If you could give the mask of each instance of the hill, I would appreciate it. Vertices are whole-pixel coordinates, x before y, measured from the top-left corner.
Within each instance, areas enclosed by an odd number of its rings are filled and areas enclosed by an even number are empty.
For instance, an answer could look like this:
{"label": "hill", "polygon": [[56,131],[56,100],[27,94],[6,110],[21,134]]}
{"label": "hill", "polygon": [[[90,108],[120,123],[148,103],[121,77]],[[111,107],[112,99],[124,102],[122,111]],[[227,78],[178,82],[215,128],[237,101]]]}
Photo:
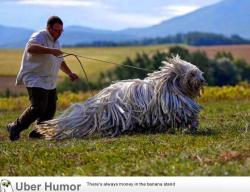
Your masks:
{"label": "hill", "polygon": [[32,34],[33,30],[29,29],[14,27],[9,27],[0,25],[0,47],[7,48],[13,48],[24,47],[30,35]]}
{"label": "hill", "polygon": [[172,35],[178,33],[184,33],[196,31],[203,32],[207,32],[221,34],[228,36],[235,34],[239,35],[245,38],[250,38],[249,22],[250,16],[250,0],[225,0],[216,4],[205,7],[197,10],[188,14],[168,20],[164,21],[160,24],[145,28],[132,29],[128,29],[121,31],[125,34],[135,35],[138,37],[163,37],[167,35]]}
{"label": "hill", "polygon": [[61,41],[63,45],[72,45],[82,43],[86,43],[84,44],[91,43],[97,41],[105,41],[120,42],[129,41],[135,39],[135,37],[136,36],[132,35],[121,34],[114,31],[106,30],[102,30],[85,27],[77,26],[70,26],[66,28],[65,27],[64,33],[61,38]]}
{"label": "hill", "polygon": [[[148,38],[165,37],[171,35],[175,35],[179,33],[183,34],[191,32],[201,32],[219,34],[227,36],[237,35],[250,40],[250,31],[249,27],[250,13],[250,0],[224,0],[219,3],[204,7],[188,14],[164,21],[159,24],[150,27],[144,28],[127,29],[119,31],[104,30],[96,29],[80,26],[70,26],[66,28],[61,40],[62,44],[71,46],[77,44],[82,44],[108,41],[117,43],[118,42],[123,42],[143,39]],[[5,48],[9,48],[24,47],[26,41],[33,31],[29,29],[0,26],[0,47]]]}

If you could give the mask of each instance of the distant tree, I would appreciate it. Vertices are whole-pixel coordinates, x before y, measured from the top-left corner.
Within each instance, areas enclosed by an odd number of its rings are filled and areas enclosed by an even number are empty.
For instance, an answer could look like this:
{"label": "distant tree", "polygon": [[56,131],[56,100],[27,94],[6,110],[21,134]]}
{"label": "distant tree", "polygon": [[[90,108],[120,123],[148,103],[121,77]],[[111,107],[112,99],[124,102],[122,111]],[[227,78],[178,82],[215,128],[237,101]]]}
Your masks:
{"label": "distant tree", "polygon": [[94,83],[88,82],[87,83],[86,79],[81,79],[81,78],[75,82],[74,83],[67,78],[66,78],[62,81],[64,82],[59,83],[57,87],[58,92],[70,91],[74,92],[83,91],[89,91],[90,89],[94,89],[98,88]]}
{"label": "distant tree", "polygon": [[232,35],[231,37],[227,37],[223,35],[219,34],[210,33],[198,32],[189,32],[189,33],[182,34],[184,33],[179,33],[174,35],[170,35],[165,37],[147,38],[142,39],[138,40],[134,40],[118,42],[112,41],[97,41],[89,43],[80,43],[73,46],[74,45],[64,45],[64,47],[84,47],[89,46],[100,47],[111,47],[124,46],[146,45],[167,44],[173,43],[178,44],[184,44],[197,46],[208,45],[222,45],[243,44],[250,44],[250,40],[244,39],[237,35]]}
{"label": "distant tree", "polygon": [[230,59],[232,62],[234,59],[234,58],[231,52],[223,52],[225,51],[216,53],[215,58],[215,59],[226,58]]}
{"label": "distant tree", "polygon": [[183,59],[189,61],[190,61],[191,57],[190,59],[190,54],[188,50],[189,49],[184,48],[180,46],[174,46],[170,48],[169,49],[169,53],[170,57],[172,55],[178,55]]}
{"label": "distant tree", "polygon": [[193,53],[190,56],[190,62],[197,66],[203,73],[204,71],[204,77],[209,85],[211,85],[215,84],[215,80],[213,75],[214,73],[214,67],[213,63],[207,56],[205,52],[198,51]]}
{"label": "distant tree", "polygon": [[228,85],[235,85],[241,81],[241,78],[240,73],[237,67],[236,66],[230,59],[226,58],[221,58],[217,60],[216,59],[216,63],[214,72],[215,84],[219,86]]}
{"label": "distant tree", "polygon": [[243,59],[238,59],[234,62],[236,66],[237,67],[241,77],[241,80],[244,81],[250,82],[250,64],[248,63]]}
{"label": "distant tree", "polygon": [[160,53],[162,52],[157,51],[156,54],[155,53],[152,57],[152,61],[151,65],[149,69],[154,70],[160,69],[158,68],[163,65],[162,64],[161,62],[167,58],[165,57],[169,57],[169,54],[164,52]]}

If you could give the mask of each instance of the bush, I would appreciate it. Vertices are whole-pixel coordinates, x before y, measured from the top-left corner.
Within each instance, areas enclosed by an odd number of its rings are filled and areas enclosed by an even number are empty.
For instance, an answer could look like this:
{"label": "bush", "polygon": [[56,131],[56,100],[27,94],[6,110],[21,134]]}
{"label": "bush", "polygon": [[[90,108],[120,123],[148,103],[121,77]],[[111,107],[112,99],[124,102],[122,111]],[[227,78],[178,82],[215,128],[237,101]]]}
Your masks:
{"label": "bush", "polygon": [[96,88],[95,84],[94,84],[91,82],[88,83],[85,79],[81,79],[81,78],[73,82],[68,78],[66,78],[62,81],[64,82],[59,83],[57,87],[57,91],[60,92],[70,91],[76,93],[74,92],[83,91],[89,91],[93,89],[97,89]]}
{"label": "bush", "polygon": [[221,86],[226,85],[235,85],[241,81],[241,77],[239,71],[237,67],[230,59],[226,58],[221,58],[217,60],[216,59],[216,63],[214,73],[215,85]]}

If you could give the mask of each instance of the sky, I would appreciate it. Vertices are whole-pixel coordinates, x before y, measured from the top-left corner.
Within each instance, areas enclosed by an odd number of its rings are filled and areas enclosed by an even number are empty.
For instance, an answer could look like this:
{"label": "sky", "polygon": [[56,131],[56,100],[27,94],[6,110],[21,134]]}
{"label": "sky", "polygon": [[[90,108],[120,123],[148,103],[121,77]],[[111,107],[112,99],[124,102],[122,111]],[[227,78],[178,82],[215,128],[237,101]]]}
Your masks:
{"label": "sky", "polygon": [[44,28],[48,17],[52,15],[57,15],[61,17],[65,27],[74,25],[78,25],[88,27],[99,29],[104,29],[117,31],[127,28],[135,28],[151,26],[174,17],[183,15],[198,9],[202,7],[217,3],[222,0],[0,0],[0,25],[22,27],[35,30]]}

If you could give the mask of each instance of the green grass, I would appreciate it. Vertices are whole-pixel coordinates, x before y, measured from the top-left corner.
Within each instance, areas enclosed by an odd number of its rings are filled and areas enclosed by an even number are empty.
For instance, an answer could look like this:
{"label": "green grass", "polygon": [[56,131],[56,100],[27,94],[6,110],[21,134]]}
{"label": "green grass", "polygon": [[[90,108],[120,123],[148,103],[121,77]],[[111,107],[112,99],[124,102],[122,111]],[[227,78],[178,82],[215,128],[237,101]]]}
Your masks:
{"label": "green grass", "polygon": [[250,100],[237,100],[203,101],[204,110],[202,111],[200,119],[201,122],[199,131],[197,135],[188,135],[179,132],[175,134],[142,134],[130,136],[123,136],[116,138],[103,138],[96,136],[90,138],[78,140],[51,141],[37,140],[27,140],[28,131],[23,132],[21,140],[14,142],[8,141],[5,125],[16,118],[22,111],[2,111],[0,115],[0,145],[1,149],[0,160],[0,175],[7,175],[11,176],[16,175],[40,175],[44,176],[57,175],[63,175],[106,176],[110,175],[115,176],[170,176],[206,176],[210,175],[215,176],[227,175],[250,176],[250,132],[249,128],[250,112]]}
{"label": "green grass", "polygon": [[[153,46],[139,46],[123,47],[119,47],[111,48],[113,47],[97,48],[65,48],[62,50],[69,53],[73,53],[78,55],[110,61],[117,63],[120,63],[125,60],[126,56],[132,58],[136,56],[136,53],[140,53],[144,52],[150,54],[154,54],[157,50],[162,51],[167,49],[169,45],[157,45]],[[0,58],[1,56],[0,65],[0,76],[16,76],[19,70],[23,52],[23,49],[0,49]],[[114,67],[114,65],[110,64],[101,63],[97,61],[82,59],[81,60],[90,79],[91,80],[95,80],[97,75],[101,72]],[[69,67],[75,72],[81,76],[83,72],[79,64],[75,58],[71,56],[64,58]],[[64,73],[60,73],[61,77]]]}

